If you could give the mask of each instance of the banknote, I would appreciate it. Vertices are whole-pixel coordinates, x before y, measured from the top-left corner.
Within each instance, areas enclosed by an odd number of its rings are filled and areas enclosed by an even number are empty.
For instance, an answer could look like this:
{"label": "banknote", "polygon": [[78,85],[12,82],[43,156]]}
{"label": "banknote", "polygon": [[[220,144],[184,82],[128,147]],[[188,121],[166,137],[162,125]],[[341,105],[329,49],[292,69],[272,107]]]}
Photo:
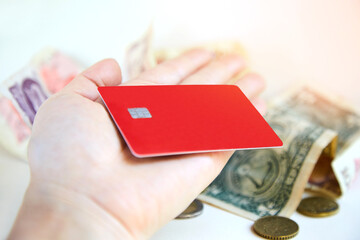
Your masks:
{"label": "banknote", "polygon": [[125,64],[127,74],[126,79],[127,80],[137,77],[140,73],[153,67],[156,65],[155,58],[152,46],[152,40],[153,34],[152,27],[151,25],[143,36],[132,44],[130,44],[126,51],[124,64]]}
{"label": "banknote", "polygon": [[336,94],[322,91],[308,85],[305,85],[291,91],[278,99],[274,100],[274,105],[282,101],[281,105],[288,109],[289,113],[298,117],[298,118],[305,119],[327,128],[332,129],[338,133],[338,145],[336,152],[339,154],[350,145],[351,145],[353,141],[359,137],[360,133],[360,116],[350,104],[345,102],[346,100],[336,97]]}
{"label": "banknote", "polygon": [[325,193],[333,197],[339,197],[346,193],[350,187],[352,182],[355,178],[359,168],[360,151],[355,149],[360,149],[360,116],[355,109],[343,99],[336,96],[336,94],[332,94],[328,91],[326,92],[314,87],[305,86],[293,90],[276,100],[277,102],[281,102],[284,107],[288,108],[290,113],[297,116],[300,119],[304,119],[333,130],[338,134],[337,144],[326,147],[318,160],[314,170],[308,182],[307,188]]}
{"label": "banknote", "polygon": [[337,137],[336,132],[332,130],[305,119],[301,119],[288,106],[288,102],[283,102],[271,108],[266,116],[267,121],[283,141],[284,145],[281,149],[271,149],[236,151],[229,160],[227,164],[221,173],[199,197],[203,201],[252,220],[258,219],[259,217],[271,215],[289,216],[294,212],[300,201],[304,190],[310,176],[318,159],[326,147],[336,145]]}
{"label": "banknote", "polygon": [[0,132],[1,130],[0,143],[1,147],[10,152],[16,156],[20,159],[26,159],[26,153],[27,145],[31,132],[30,128],[25,122],[22,118],[20,114],[10,100],[1,95],[0,96]]}
{"label": "banknote", "polygon": [[309,180],[308,188],[326,193],[338,197],[347,192],[352,182],[355,178],[359,164],[360,154],[360,116],[353,107],[342,99],[338,98],[335,94],[331,94],[308,87],[303,87],[299,92],[292,95],[287,102],[287,107],[291,108],[291,112],[298,114],[299,118],[306,119],[320,125],[336,131],[338,135],[337,148],[332,147],[333,151],[327,151],[330,149],[325,149],[318,162]]}
{"label": "banknote", "polygon": [[0,128],[2,133],[0,139],[0,144],[6,149],[17,156],[22,159],[26,159],[26,147],[30,136],[32,123],[33,123],[36,113],[41,105],[50,95],[55,93],[61,89],[79,73],[81,69],[80,65],[69,57],[54,49],[46,48],[34,57],[28,64],[19,71],[4,81],[0,85]]}
{"label": "banknote", "polygon": [[38,54],[34,56],[30,62],[30,64],[39,74],[41,79],[44,84],[46,89],[49,94],[53,94],[59,91],[73,79],[83,68],[79,63],[70,57],[59,51],[55,49],[50,48],[46,48]]}
{"label": "banknote", "polygon": [[1,84],[0,90],[3,95],[12,101],[12,102],[26,123],[30,126],[32,125],[36,113],[41,104],[52,94],[60,90],[79,73],[80,67],[71,59],[58,51],[51,49],[45,49],[34,57],[29,64]]}
{"label": "banknote", "polygon": [[344,194],[349,188],[359,169],[360,125],[360,117],[358,113],[341,99],[337,99],[333,94],[325,93],[308,86],[302,86],[273,101],[266,118],[270,124],[283,140],[285,146],[281,149],[274,149],[239,151],[235,152],[222,172],[208,188],[201,194],[200,199],[214,205],[247,218],[254,220],[262,216],[273,215],[289,216],[293,213],[305,188],[324,193],[333,197],[338,197]]}

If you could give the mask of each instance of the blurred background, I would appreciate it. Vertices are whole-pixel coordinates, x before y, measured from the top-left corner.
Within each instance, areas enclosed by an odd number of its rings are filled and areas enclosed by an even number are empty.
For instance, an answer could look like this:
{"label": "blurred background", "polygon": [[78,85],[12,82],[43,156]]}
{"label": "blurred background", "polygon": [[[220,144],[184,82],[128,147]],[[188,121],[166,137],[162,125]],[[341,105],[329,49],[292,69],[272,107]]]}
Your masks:
{"label": "blurred background", "polygon": [[[84,66],[88,66],[104,58],[113,57],[123,66],[126,48],[145,33],[151,24],[153,28],[153,43],[156,48],[172,48],[198,46],[204,43],[229,40],[239,41],[246,51],[251,69],[264,76],[267,82],[267,89],[264,94],[265,98],[269,99],[297,83],[308,82],[315,84],[324,91],[331,91],[345,99],[360,110],[360,1],[356,0],[343,1],[329,0],[296,0],[292,1],[280,0],[267,1],[263,0],[247,1],[243,0],[201,1],[188,0],[176,1],[154,0],[113,1],[109,0],[95,1],[85,1],[55,0],[51,1],[29,0],[1,0],[0,5],[0,84],[9,77],[28,63],[32,56],[47,46],[53,47],[78,60]],[[16,215],[29,179],[28,165],[18,160],[1,149],[0,163],[0,239],[4,239],[8,232]]]}
{"label": "blurred background", "polygon": [[57,0],[49,1],[31,0],[26,1],[2,0],[0,7],[0,81],[8,77],[27,63],[32,56],[45,46],[52,46],[76,58],[86,66],[106,57],[113,57],[122,63],[125,49],[132,42],[137,39],[153,24],[155,47],[173,47],[199,45],[206,42],[226,40],[238,40],[245,48],[250,60],[250,66],[265,77],[270,91],[285,87],[299,81],[315,82],[340,94],[360,105],[360,94],[354,93],[354,87],[359,86],[360,74],[360,2],[356,0],[343,1],[329,0],[312,1],[308,0],[288,1],[284,0],[264,1],[260,0],[246,1],[241,0],[237,1],[226,0],[218,1],[192,1],[188,0],[174,1],[157,0],[153,1],[81,1]]}

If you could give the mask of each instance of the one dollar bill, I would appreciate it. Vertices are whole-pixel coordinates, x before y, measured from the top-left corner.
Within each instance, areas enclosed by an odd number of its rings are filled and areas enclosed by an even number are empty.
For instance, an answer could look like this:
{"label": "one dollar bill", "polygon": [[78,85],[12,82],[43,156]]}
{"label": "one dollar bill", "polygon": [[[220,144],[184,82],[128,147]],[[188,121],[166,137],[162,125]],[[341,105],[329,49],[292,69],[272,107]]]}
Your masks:
{"label": "one dollar bill", "polygon": [[[249,219],[255,220],[262,216],[273,215],[289,216],[294,212],[300,201],[305,188],[309,187],[329,193],[335,196],[339,196],[347,190],[341,187],[343,179],[338,177],[337,173],[356,164],[353,155],[345,159],[340,157],[356,142],[360,127],[360,117],[354,112],[349,110],[342,105],[308,87],[298,89],[285,97],[275,102],[266,117],[269,123],[284,142],[284,147],[280,149],[248,150],[235,152],[221,173],[207,189],[200,195],[200,199],[211,204]],[[351,172],[351,176],[347,175],[348,178],[354,178],[355,173]]]}

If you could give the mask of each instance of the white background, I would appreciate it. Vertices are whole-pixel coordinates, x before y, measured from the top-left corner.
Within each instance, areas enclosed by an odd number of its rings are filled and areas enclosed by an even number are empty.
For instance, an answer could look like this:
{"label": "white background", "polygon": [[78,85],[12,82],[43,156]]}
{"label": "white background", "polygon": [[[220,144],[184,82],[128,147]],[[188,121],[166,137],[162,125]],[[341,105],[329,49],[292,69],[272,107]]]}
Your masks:
{"label": "white background", "polygon": [[[341,1],[329,0],[274,0],[270,1],[252,0],[193,1],[188,0],[176,1],[89,1],[75,1],[63,0],[45,1],[35,0],[31,1],[1,0],[0,5],[0,82],[24,66],[35,53],[47,46],[55,47],[75,58],[87,66],[103,58],[113,57],[122,64],[125,47],[143,34],[152,22],[154,29],[154,44],[159,47],[172,47],[198,45],[204,42],[234,39],[240,41],[246,49],[252,69],[264,76],[268,86],[264,96],[268,98],[301,81],[313,82],[321,88],[332,90],[354,104],[360,110],[360,66],[360,1],[356,0]],[[173,221],[158,232],[152,239],[259,239],[250,230],[252,222],[206,205],[203,215],[196,219],[185,221]],[[300,225],[299,239],[337,239],[360,239],[360,234],[356,226],[360,221],[360,211],[358,207],[360,182],[357,181],[349,194],[339,201],[341,209],[338,215],[324,219],[307,218],[295,213],[293,217]],[[29,171],[27,165],[14,159],[3,151],[0,152],[0,239],[5,238],[15,216],[29,179]]]}

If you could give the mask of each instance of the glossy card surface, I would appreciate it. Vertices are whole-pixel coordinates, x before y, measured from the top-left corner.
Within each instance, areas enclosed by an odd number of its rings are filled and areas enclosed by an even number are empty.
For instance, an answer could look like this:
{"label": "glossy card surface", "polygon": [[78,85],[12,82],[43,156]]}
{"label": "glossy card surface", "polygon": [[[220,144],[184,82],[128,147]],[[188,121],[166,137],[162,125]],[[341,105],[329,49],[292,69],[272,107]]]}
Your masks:
{"label": "glossy card surface", "polygon": [[272,129],[238,87],[234,85],[151,85],[149,86],[121,86],[99,87],[98,90],[106,106],[132,153],[138,157],[147,157],[202,152],[277,147],[282,146],[282,142]]}

